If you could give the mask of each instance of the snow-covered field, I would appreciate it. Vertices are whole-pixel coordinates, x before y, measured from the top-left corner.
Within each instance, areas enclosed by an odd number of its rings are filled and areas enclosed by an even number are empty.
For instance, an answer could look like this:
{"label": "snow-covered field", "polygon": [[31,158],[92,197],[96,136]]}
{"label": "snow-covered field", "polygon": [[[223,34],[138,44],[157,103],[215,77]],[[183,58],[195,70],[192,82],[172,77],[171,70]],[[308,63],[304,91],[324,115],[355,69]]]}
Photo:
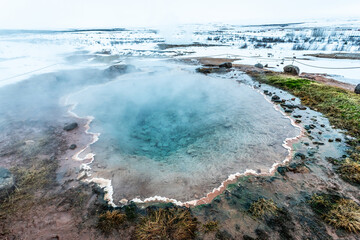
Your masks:
{"label": "snow-covered field", "polygon": [[[137,56],[146,57],[154,57],[223,56],[240,58],[239,63],[250,64],[261,63],[281,72],[284,65],[292,63],[294,57],[302,72],[321,73],[326,73],[341,81],[356,84],[360,82],[360,60],[347,60],[318,58],[303,55],[314,53],[331,53],[335,52],[360,53],[360,21],[352,21],[338,21],[246,26],[240,26],[221,24],[184,25],[171,28],[147,29],[143,28],[127,29],[74,30],[68,31],[24,31],[0,30],[0,86],[28,78],[31,74],[35,74],[54,71],[61,69],[71,69],[91,65],[100,67],[109,65],[110,61],[101,61],[101,56],[113,55],[114,62]],[[165,48],[159,48],[158,44],[177,44],[177,47]],[[199,46],[185,46],[194,43],[204,44]],[[351,67],[354,69],[338,69]]]}

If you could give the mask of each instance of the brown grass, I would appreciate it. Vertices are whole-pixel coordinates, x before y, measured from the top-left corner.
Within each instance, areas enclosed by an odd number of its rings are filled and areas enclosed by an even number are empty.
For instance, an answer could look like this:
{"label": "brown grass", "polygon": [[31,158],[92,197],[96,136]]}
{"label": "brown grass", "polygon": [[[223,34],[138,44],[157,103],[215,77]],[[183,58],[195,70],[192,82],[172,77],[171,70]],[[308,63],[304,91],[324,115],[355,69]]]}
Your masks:
{"label": "brown grass", "polygon": [[203,223],[202,230],[206,233],[211,232],[215,232],[219,230],[219,222],[217,221],[210,221],[206,222],[204,225]]}
{"label": "brown grass", "polygon": [[324,220],[326,222],[334,227],[344,229],[350,232],[360,232],[360,206],[352,200],[334,196],[324,194],[320,195],[314,194],[309,202],[314,212],[321,216]]}
{"label": "brown grass", "polygon": [[45,188],[50,186],[55,180],[56,174],[56,170],[58,166],[56,160],[42,160],[42,161],[34,159],[30,167],[16,167],[11,169],[11,171],[14,175],[16,180],[16,188],[4,201],[0,203],[0,218],[3,218],[12,214],[21,213],[31,208],[36,203],[35,194],[44,190]]}
{"label": "brown grass", "polygon": [[279,210],[273,200],[269,199],[260,198],[260,199],[252,203],[250,207],[249,211],[254,217],[261,218],[267,216],[269,216],[276,215],[278,210]]}
{"label": "brown grass", "polygon": [[344,180],[355,183],[360,184],[360,163],[355,161],[353,161],[350,159],[346,159],[340,166],[338,170],[338,171],[340,174],[340,175]]}
{"label": "brown grass", "polygon": [[330,211],[323,216],[324,220],[328,223],[332,225],[337,228],[341,228],[346,230],[350,232],[359,232],[360,230],[360,206],[353,201],[348,199],[340,199],[340,200],[336,202]]}
{"label": "brown grass", "polygon": [[180,209],[175,208],[171,209],[160,209],[150,212],[149,215],[143,218],[140,224],[137,225],[136,230],[136,235],[137,239],[142,240],[169,239],[177,240],[181,240],[194,239],[197,228],[197,220],[193,217],[188,209]]}
{"label": "brown grass", "polygon": [[115,211],[107,211],[99,216],[97,227],[98,229],[104,233],[108,234],[112,231],[116,229],[119,229],[126,220],[126,215],[121,213],[117,210],[113,210]]}

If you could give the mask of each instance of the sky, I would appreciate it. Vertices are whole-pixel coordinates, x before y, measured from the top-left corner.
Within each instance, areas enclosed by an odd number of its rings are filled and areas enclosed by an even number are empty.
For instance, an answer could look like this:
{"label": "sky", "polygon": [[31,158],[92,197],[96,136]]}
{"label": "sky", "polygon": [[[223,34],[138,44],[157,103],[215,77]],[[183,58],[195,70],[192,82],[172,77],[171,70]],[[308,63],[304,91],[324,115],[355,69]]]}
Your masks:
{"label": "sky", "polygon": [[169,26],[176,24],[204,23],[254,24],[296,22],[318,19],[340,18],[344,19],[353,18],[360,19],[360,0],[344,0],[340,1],[328,0],[205,0],[86,0],[0,0],[0,29],[58,29],[83,28],[140,27]]}

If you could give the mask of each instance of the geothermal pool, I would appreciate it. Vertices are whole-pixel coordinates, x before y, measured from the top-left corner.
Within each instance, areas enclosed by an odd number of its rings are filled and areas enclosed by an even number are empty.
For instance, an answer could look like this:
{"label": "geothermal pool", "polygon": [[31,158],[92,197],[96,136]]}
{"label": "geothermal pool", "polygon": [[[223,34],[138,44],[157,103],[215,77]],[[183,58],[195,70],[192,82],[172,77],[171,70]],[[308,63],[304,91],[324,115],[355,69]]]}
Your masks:
{"label": "geothermal pool", "polygon": [[113,188],[113,197],[116,205],[121,199],[143,199],[155,196],[160,196],[183,202],[201,198],[216,188],[232,174],[253,170],[259,173],[268,173],[273,164],[283,162],[290,152],[283,146],[285,139],[296,137],[301,131],[292,125],[290,120],[274,108],[273,104],[267,101],[262,94],[247,85],[237,83],[234,79],[226,79],[201,75],[177,65],[166,64],[161,60],[149,66],[140,66],[140,71],[123,75],[108,83],[92,86],[70,96],[68,102],[77,105],[73,110],[78,116],[93,116],[89,131],[101,134],[98,141],[91,145],[91,151],[96,155],[94,161],[89,165],[92,169],[91,177],[109,179]]}

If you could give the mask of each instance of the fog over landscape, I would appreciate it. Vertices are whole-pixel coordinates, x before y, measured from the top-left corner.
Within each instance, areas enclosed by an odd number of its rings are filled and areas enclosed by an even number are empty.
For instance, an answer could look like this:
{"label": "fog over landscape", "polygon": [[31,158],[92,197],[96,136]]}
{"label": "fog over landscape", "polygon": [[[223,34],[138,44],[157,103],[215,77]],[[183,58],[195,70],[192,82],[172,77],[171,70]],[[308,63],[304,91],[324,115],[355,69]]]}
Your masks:
{"label": "fog over landscape", "polygon": [[355,0],[333,1],[235,0],[129,1],[105,0],[0,0],[0,239],[86,240],[90,239],[169,240],[250,240],[359,239],[360,224],[360,2]]}
{"label": "fog over landscape", "polygon": [[216,22],[241,25],[246,24],[261,24],[309,21],[320,19],[330,19],[343,18],[350,19],[360,17],[359,11],[360,7],[360,2],[355,0],[333,1],[320,0],[314,1],[308,0],[298,1],[276,0],[271,1],[233,0],[222,1],[212,0],[203,0],[193,1],[189,0],[175,1],[157,0],[151,1],[143,0],[129,1],[105,0],[101,1],[93,0],[54,0],[50,1],[44,0],[1,0],[0,5],[0,29],[51,29],[88,28],[138,27],[149,27],[193,23],[212,23]]}

